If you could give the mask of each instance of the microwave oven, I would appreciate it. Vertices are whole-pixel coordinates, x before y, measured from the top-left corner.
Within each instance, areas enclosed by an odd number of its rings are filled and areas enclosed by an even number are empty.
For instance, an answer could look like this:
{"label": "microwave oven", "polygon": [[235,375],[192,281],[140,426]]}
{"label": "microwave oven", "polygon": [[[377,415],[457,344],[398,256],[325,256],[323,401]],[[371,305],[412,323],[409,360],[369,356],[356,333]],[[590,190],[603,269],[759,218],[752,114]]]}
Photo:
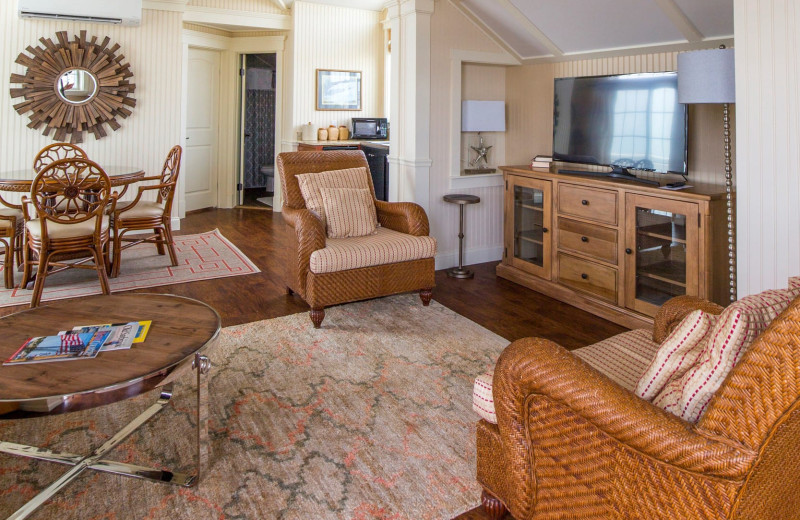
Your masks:
{"label": "microwave oven", "polygon": [[385,118],[352,118],[352,139],[359,139],[382,140],[388,139],[388,120]]}

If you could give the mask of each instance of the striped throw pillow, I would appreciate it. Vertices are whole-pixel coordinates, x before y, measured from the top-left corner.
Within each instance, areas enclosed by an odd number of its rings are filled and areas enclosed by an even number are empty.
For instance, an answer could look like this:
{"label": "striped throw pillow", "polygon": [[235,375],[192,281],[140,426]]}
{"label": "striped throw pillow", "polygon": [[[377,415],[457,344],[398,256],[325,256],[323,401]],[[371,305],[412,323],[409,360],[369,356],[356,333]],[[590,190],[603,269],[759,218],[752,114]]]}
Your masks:
{"label": "striped throw pillow", "polygon": [[769,290],[758,294],[745,297],[727,307],[720,316],[709,334],[705,348],[696,365],[688,370],[683,376],[668,383],[652,402],[692,423],[696,423],[702,415],[711,399],[729,373],[751,344],[800,292],[796,287],[784,290]]}
{"label": "striped throw pillow", "polygon": [[717,318],[701,310],[696,310],[685,317],[660,346],[656,355],[645,372],[640,378],[636,388],[636,394],[645,399],[652,401],[670,381],[681,378],[685,373],[697,363],[705,348],[707,338]]}
{"label": "striped throw pillow", "polygon": [[378,224],[376,210],[371,191],[367,189],[337,188],[320,188],[325,213],[327,220],[327,238],[340,238],[357,237],[376,234]]}
{"label": "striped throw pillow", "polygon": [[306,207],[320,218],[324,226],[326,226],[326,217],[320,188],[340,188],[371,189],[369,174],[365,167],[347,169],[301,174],[296,176]]}

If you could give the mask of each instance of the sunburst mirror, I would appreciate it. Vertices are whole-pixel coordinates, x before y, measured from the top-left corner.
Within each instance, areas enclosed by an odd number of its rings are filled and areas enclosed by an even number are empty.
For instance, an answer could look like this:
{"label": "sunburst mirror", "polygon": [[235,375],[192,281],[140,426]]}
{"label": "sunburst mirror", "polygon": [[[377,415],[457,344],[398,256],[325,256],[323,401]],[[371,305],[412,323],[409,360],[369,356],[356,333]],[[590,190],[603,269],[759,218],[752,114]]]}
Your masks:
{"label": "sunburst mirror", "polygon": [[23,98],[22,102],[14,105],[15,110],[22,115],[30,112],[28,128],[41,129],[43,134],[61,142],[82,143],[84,131],[92,132],[97,140],[107,136],[106,123],[113,131],[121,128],[117,118],[128,118],[137,102],[132,96],[136,85],[130,81],[133,75],[123,55],[117,53],[120,47],[117,43],[110,46],[110,37],[105,37],[99,44],[97,36],[87,40],[86,31],[82,31],[70,42],[66,31],[56,32],[56,42],[44,37],[39,40],[43,46],[29,47],[15,59],[17,64],[28,67],[24,75],[12,73],[10,83],[19,85],[10,89],[12,99]]}

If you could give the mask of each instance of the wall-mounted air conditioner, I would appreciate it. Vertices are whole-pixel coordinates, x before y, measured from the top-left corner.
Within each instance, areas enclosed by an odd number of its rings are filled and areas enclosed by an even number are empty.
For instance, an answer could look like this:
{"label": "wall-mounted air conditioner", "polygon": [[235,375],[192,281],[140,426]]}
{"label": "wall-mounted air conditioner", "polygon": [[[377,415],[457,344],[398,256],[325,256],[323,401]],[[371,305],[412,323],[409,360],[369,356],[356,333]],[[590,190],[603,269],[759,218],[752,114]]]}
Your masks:
{"label": "wall-mounted air conditioner", "polygon": [[136,26],[141,24],[142,0],[19,0],[19,18],[42,18],[69,21],[78,21],[94,23],[109,23]]}

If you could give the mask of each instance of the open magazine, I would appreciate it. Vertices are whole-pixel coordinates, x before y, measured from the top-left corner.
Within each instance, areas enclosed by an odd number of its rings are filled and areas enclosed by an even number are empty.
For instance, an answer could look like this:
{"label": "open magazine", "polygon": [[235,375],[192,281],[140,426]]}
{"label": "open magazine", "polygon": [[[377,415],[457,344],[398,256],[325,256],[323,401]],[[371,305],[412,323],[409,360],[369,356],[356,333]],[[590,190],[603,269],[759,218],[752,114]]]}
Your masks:
{"label": "open magazine", "polygon": [[3,365],[23,364],[93,358],[100,352],[126,349],[130,349],[133,344],[144,342],[152,321],[128,322],[127,323],[78,326],[69,331],[60,331],[58,335],[29,338]]}

